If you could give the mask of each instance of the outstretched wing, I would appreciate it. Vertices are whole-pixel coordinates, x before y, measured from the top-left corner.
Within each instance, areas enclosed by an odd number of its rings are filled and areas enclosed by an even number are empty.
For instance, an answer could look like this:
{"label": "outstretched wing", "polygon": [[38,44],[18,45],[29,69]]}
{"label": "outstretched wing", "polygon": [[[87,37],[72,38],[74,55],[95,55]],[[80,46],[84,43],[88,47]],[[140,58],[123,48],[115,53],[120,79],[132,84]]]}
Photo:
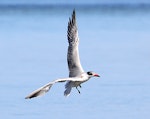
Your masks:
{"label": "outstretched wing", "polygon": [[78,32],[77,28],[76,19],[75,11],[74,9],[71,20],[69,17],[68,27],[68,31],[67,33],[69,46],[68,47],[68,53],[67,57],[69,72],[69,77],[75,77],[79,75],[84,72],[84,71],[81,65],[79,55],[78,47],[79,43]]}
{"label": "outstretched wing", "polygon": [[29,99],[40,96],[44,95],[45,93],[49,91],[53,84],[53,82],[51,82],[47,84],[34,91],[27,96],[26,95],[25,99]]}
{"label": "outstretched wing", "polygon": [[45,85],[34,91],[27,96],[26,95],[25,99],[29,99],[40,96],[44,95],[45,93],[49,91],[53,84],[54,84],[58,82],[72,81],[81,81],[81,78],[75,77],[73,78],[66,78],[58,79],[48,83]]}

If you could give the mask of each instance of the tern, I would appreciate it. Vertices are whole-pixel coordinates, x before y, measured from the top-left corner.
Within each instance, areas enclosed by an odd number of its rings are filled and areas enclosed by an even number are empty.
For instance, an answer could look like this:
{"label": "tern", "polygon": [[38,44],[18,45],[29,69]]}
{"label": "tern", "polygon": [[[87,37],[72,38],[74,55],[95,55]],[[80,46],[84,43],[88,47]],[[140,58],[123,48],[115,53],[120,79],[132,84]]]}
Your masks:
{"label": "tern", "polygon": [[68,39],[69,46],[68,46],[67,63],[68,61],[69,77],[67,78],[63,78],[57,79],[48,83],[47,84],[32,92],[32,93],[25,97],[25,99],[30,99],[35,97],[40,96],[44,94],[49,91],[53,84],[60,82],[66,82],[65,87],[64,96],[69,96],[70,93],[73,87],[75,87],[78,91],[79,94],[80,92],[78,88],[79,86],[81,89],[81,84],[89,80],[90,78],[95,77],[101,77],[98,74],[92,71],[85,72],[82,67],[80,62],[78,46],[79,44],[78,30],[77,28],[76,17],[75,10],[73,10],[72,17],[73,18],[69,18],[68,27],[67,35]]}

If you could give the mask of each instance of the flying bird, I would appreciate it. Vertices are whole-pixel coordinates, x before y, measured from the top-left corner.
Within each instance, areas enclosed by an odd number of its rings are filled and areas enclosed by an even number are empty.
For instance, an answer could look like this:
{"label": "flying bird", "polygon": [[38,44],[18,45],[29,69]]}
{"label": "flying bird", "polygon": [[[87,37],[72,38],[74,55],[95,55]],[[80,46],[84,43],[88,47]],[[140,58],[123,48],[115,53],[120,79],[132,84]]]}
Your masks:
{"label": "flying bird", "polygon": [[68,27],[67,35],[68,39],[69,46],[68,46],[67,63],[68,61],[69,77],[67,78],[63,78],[57,79],[48,83],[47,84],[32,92],[32,93],[25,97],[25,99],[30,99],[35,97],[40,96],[44,94],[49,91],[53,84],[60,82],[66,82],[65,87],[64,96],[69,96],[70,93],[73,87],[74,87],[78,90],[79,94],[80,92],[78,88],[79,86],[81,89],[81,84],[89,80],[90,78],[95,77],[101,77],[98,74],[92,71],[85,72],[82,67],[80,62],[78,46],[79,44],[78,30],[77,28],[76,17],[75,10],[73,10],[72,17],[73,18],[69,18]]}

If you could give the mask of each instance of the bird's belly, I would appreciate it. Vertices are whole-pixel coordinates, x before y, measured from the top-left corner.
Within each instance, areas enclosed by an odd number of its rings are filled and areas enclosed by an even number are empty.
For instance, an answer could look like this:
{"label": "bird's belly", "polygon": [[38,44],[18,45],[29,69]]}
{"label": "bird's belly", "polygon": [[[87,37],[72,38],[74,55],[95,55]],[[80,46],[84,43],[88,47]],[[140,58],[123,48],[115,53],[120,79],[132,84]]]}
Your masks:
{"label": "bird's belly", "polygon": [[73,87],[77,87],[82,83],[86,81],[84,81],[75,81],[73,85]]}

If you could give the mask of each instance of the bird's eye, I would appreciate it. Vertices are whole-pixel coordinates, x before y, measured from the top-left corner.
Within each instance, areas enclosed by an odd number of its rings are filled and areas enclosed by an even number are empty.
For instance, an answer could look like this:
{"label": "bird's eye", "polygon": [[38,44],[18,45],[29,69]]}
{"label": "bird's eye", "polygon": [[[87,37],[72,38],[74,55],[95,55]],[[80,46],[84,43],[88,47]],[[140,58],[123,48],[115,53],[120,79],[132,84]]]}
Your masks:
{"label": "bird's eye", "polygon": [[92,72],[87,72],[88,75],[92,75]]}

